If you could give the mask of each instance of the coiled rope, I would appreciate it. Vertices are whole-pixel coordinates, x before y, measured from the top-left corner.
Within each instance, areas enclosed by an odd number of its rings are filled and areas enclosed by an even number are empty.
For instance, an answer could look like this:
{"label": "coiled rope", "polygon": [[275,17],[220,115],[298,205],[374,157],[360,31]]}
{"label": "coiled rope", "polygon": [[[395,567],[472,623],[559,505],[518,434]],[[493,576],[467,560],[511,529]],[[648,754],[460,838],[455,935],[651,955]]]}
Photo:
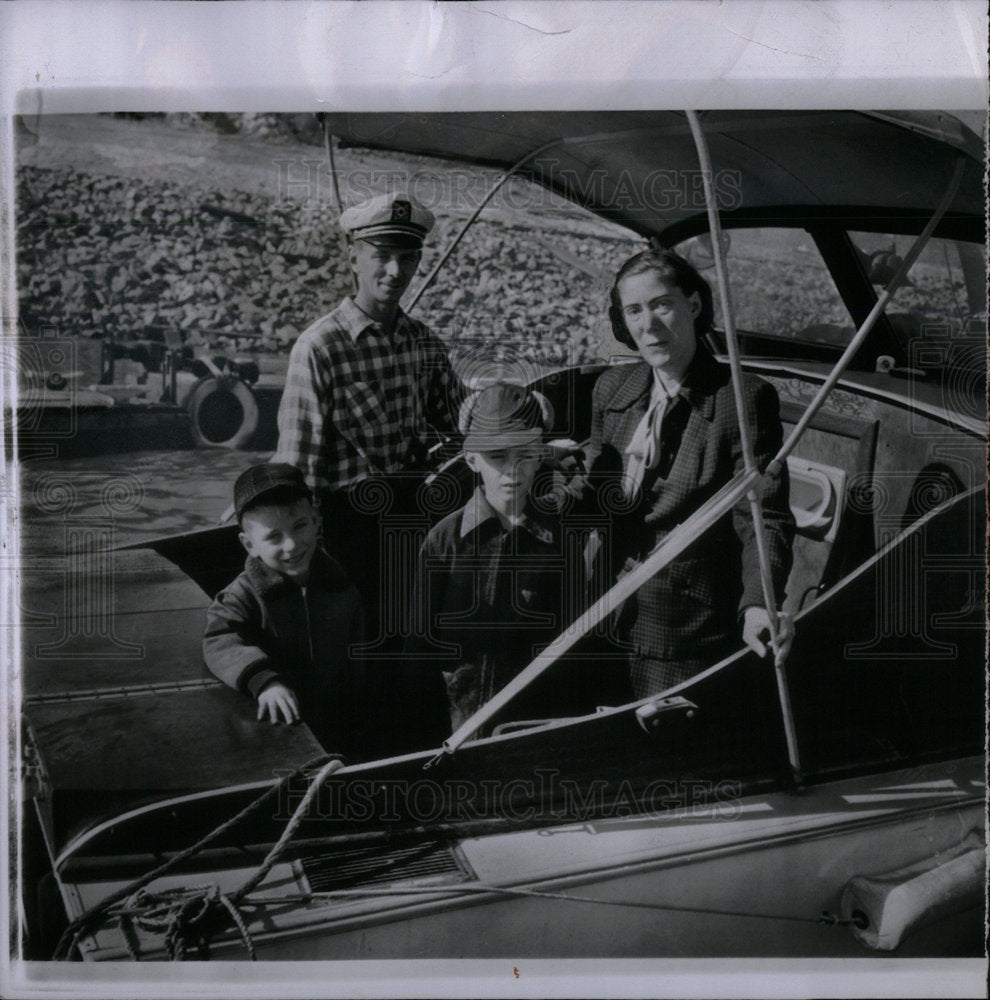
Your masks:
{"label": "coiled rope", "polygon": [[[173,960],[184,960],[191,942],[195,944],[201,956],[207,956],[210,933],[224,914],[231,917],[252,960],[256,957],[252,940],[238,908],[239,903],[261,883],[276,863],[307,813],[314,797],[326,779],[345,765],[340,757],[323,755],[308,762],[282,779],[232,817],[189,847],[156,868],[112,894],[71,922],[62,935],[53,955],[53,960],[65,960],[73,953],[82,937],[107,920],[118,918],[126,944],[133,958],[141,958],[135,927],[164,934],[166,951]],[[286,787],[290,782],[314,767],[320,767],[280,837],[257,870],[232,894],[223,894],[216,885],[146,892],[145,887],[197,853],[235,826]]]}
{"label": "coiled rope", "polygon": [[165,951],[171,960],[185,960],[190,941],[195,941],[200,959],[209,958],[209,939],[208,928],[219,907],[225,909],[240,932],[241,938],[251,959],[256,960],[254,943],[236,903],[214,884],[195,887],[184,887],[153,893],[140,890],[131,897],[120,911],[115,911],[128,950],[133,960],[140,960],[140,946],[135,927],[147,932],[163,935]]}

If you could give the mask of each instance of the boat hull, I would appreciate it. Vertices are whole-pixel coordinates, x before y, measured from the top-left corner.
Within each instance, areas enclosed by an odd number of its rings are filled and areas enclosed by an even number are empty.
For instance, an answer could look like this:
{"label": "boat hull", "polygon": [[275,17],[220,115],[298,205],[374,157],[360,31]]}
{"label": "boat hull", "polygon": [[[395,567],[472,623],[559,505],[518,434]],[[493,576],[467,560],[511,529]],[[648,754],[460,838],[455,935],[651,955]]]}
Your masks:
{"label": "boat hull", "polygon": [[[947,779],[945,764],[831,783],[800,791],[774,793],[667,816],[627,816],[461,840],[455,846],[460,882],[429,875],[371,889],[289,902],[288,897],[311,891],[312,868],[295,862],[278,864],[251,899],[270,898],[267,906],[246,905],[242,910],[259,960],[303,960],[428,958],[765,957],[867,957],[892,953],[872,951],[857,940],[849,925],[829,919],[840,915],[842,889],[855,876],[874,875],[924,859],[937,863],[971,830],[982,838],[982,761],[975,757],[956,763]],[[983,953],[983,914],[981,906],[951,913],[905,937],[895,956],[975,957]],[[119,930],[111,926],[96,933],[82,953],[92,961],[129,957]],[[194,878],[165,878],[151,889],[213,880],[229,894],[251,874],[251,869],[234,869]],[[218,935],[211,947],[211,958],[230,960],[248,957],[242,937],[232,930]],[[78,904],[89,905],[124,883],[63,886]],[[142,939],[142,959],[165,957],[151,936]]]}

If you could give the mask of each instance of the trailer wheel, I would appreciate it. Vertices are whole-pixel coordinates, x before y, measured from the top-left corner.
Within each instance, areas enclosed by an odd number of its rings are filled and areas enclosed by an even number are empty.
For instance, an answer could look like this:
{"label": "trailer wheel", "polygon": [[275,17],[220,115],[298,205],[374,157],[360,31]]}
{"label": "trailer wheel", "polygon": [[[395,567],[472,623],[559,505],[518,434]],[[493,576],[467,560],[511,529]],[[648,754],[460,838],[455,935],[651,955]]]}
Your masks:
{"label": "trailer wheel", "polygon": [[219,446],[233,449],[243,447],[254,434],[258,426],[259,410],[254,394],[244,382],[231,376],[209,376],[199,380],[186,398],[185,405],[191,421],[194,436],[199,446]]}

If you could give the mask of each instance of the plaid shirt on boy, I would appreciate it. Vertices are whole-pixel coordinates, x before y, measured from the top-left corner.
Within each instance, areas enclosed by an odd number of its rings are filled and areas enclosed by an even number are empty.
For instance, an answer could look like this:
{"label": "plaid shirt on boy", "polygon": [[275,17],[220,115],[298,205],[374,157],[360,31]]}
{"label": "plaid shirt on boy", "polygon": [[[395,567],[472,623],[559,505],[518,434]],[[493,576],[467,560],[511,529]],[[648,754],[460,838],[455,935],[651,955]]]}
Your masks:
{"label": "plaid shirt on boy", "polygon": [[400,312],[392,335],[388,335],[348,297],[333,311],[315,322],[300,336],[292,351],[278,415],[279,443],[274,461],[288,462],[301,468],[316,496],[338,490],[372,475],[393,473],[416,466],[421,459],[429,422],[442,431],[456,433],[457,413],[465,391],[451,368],[445,345],[421,323]]}

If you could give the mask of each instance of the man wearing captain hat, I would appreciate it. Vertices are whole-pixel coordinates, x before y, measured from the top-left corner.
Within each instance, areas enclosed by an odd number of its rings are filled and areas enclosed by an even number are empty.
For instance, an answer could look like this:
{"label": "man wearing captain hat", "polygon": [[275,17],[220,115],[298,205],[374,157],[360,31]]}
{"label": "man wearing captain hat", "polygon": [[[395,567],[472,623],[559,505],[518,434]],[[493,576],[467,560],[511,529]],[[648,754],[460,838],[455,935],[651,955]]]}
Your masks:
{"label": "man wearing captain hat", "polygon": [[424,463],[430,424],[442,432],[457,435],[456,417],[465,393],[450,364],[445,345],[420,322],[405,314],[399,304],[419,265],[423,241],[434,225],[434,215],[403,191],[377,195],[344,211],[339,220],[348,240],[347,254],[356,282],[356,292],[304,331],[292,349],[278,416],[279,442],[275,459],[300,467],[314,493],[324,524],[334,521],[334,531],[324,533],[329,540],[342,539],[334,554],[343,562],[364,597],[373,629],[378,601],[380,569],[374,550],[379,535],[377,524],[351,501],[351,490],[366,479],[385,476],[399,498],[392,510],[410,500]]}

